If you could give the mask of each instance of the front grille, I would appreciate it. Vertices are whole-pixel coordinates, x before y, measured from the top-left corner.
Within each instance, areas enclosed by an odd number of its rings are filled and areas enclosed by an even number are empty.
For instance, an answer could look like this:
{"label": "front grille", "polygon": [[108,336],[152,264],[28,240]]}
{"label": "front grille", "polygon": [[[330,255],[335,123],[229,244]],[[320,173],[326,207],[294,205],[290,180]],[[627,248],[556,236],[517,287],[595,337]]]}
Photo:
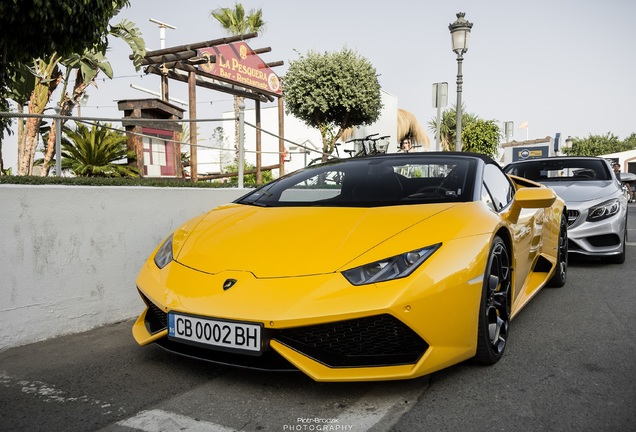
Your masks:
{"label": "front grille", "polygon": [[[264,341],[275,340],[321,363],[331,367],[355,367],[415,364],[428,348],[428,344],[410,328],[393,316],[385,314],[357,319],[317,325],[279,330],[269,330],[263,334]],[[271,350],[266,342],[260,361],[241,354],[230,354],[217,351],[212,347],[205,348],[192,346],[163,338],[155,342],[166,350],[218,363],[261,369],[290,370],[290,365]],[[148,307],[145,319],[146,326],[151,334],[167,329],[168,314],[151,302],[148,298],[141,294]]]}
{"label": "front grille", "polygon": [[153,334],[163,330],[167,328],[168,324],[168,316],[166,312],[165,312],[153,303],[144,295],[140,293],[144,301],[148,306],[149,310],[146,314],[145,321],[146,326],[151,334]]}
{"label": "front grille", "polygon": [[347,367],[380,366],[402,364],[413,364],[421,357],[428,347],[427,343],[418,335],[398,319],[388,314],[312,326],[281,330],[279,334],[273,335],[274,339],[303,354],[308,356],[321,363],[331,367]]}
{"label": "front grille", "polygon": [[568,226],[572,226],[577,220],[580,215],[580,212],[577,210],[569,210],[568,208],[567,212],[568,216]]}

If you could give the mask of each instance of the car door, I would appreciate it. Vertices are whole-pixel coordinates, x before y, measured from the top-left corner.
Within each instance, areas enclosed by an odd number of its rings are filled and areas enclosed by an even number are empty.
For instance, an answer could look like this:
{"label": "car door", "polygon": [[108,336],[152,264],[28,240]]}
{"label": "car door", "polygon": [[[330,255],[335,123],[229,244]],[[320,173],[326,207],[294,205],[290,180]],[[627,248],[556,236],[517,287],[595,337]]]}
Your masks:
{"label": "car door", "polygon": [[[542,244],[541,239],[545,213],[545,209],[527,209],[523,208],[520,213],[518,221],[510,226],[513,244],[512,251],[513,256],[514,282],[512,303],[515,303],[524,289],[534,262],[538,257]],[[489,200],[491,208],[500,214],[508,210],[515,193],[515,186],[497,165],[485,165],[483,180],[482,200]]]}

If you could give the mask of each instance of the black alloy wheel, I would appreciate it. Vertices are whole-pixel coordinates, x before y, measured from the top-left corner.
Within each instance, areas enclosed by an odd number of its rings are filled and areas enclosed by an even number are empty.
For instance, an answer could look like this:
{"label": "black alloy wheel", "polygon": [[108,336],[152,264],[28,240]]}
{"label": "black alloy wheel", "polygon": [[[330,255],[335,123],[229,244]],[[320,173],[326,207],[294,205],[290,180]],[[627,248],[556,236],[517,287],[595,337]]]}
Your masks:
{"label": "black alloy wheel", "polygon": [[549,281],[547,286],[554,287],[560,287],[564,286],[567,279],[568,261],[568,245],[567,222],[567,218],[565,214],[562,214],[561,218],[557,254],[557,259],[555,273]]}
{"label": "black alloy wheel", "polygon": [[510,318],[510,295],[512,278],[511,271],[511,262],[509,253],[505,243],[500,237],[496,236],[491,247],[483,284],[478,327],[478,339],[477,352],[474,359],[478,363],[490,365],[496,363],[503,355],[508,337]]}

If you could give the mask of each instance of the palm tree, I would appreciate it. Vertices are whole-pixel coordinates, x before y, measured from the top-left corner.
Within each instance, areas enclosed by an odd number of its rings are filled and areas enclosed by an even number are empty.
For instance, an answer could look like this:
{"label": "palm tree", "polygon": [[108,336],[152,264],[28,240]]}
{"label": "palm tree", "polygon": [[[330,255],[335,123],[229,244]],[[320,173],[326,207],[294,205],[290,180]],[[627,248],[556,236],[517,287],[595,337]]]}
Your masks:
{"label": "palm tree", "polygon": [[[70,116],[73,110],[79,103],[85,94],[89,85],[94,84],[97,75],[101,70],[108,78],[112,79],[113,75],[112,67],[102,51],[95,47],[80,54],[74,54],[60,61],[60,65],[67,67],[63,83],[63,87],[59,104],[60,108],[60,114],[64,116]],[[140,69],[142,60],[145,53],[145,42],[140,31],[133,22],[123,19],[119,24],[109,25],[109,34],[122,40],[128,44],[133,54],[133,64],[136,70]],[[55,122],[52,126],[52,133],[46,146],[46,151],[42,168],[42,176],[48,176],[49,166],[55,149]],[[71,74],[75,74],[75,79],[72,94],[68,95],[66,91]],[[61,124],[65,124],[65,118]]]}
{"label": "palm tree", "polygon": [[[456,105],[453,105],[451,108],[444,111],[440,120],[440,142],[442,151],[453,151],[456,140],[456,128],[457,122]],[[462,103],[462,131],[469,124],[477,120],[477,116],[474,114],[468,113]],[[436,128],[436,118],[433,118],[426,123],[429,129],[435,136]]]}
{"label": "palm tree", "polygon": [[[101,47],[96,46],[81,53],[73,54],[64,59],[55,52],[50,57],[34,59],[32,65],[19,64],[12,69],[10,98],[19,105],[18,111],[22,111],[26,104],[29,114],[42,114],[46,108],[54,91],[62,83],[61,97],[58,104],[61,115],[69,115],[84,95],[89,85],[94,83],[96,75],[101,71],[109,78],[114,77],[111,65],[105,57],[105,50]],[[31,174],[37,141],[37,135],[43,119],[34,117],[19,121],[18,152],[18,175],[27,175]],[[108,34],[126,42],[132,50],[134,67],[139,71],[145,51],[145,43],[139,30],[133,22],[123,19],[119,24],[109,25]],[[53,129],[46,146],[42,174],[46,177],[55,146],[55,123],[52,124]],[[74,74],[75,78],[72,94],[68,96],[66,89]],[[116,9],[114,13],[118,13],[120,9]]]}
{"label": "palm tree", "polygon": [[[262,18],[262,9],[253,9],[246,15],[242,3],[235,3],[235,8],[219,8],[212,11],[211,16],[217,20],[226,31],[230,35],[236,36],[258,31],[264,29],[265,23]],[[234,96],[234,106],[235,118],[238,118],[239,112],[239,106],[243,99],[241,96]],[[235,148],[238,149],[239,135],[238,119],[235,123]]]}
{"label": "palm tree", "polygon": [[234,9],[228,8],[219,8],[211,12],[211,14],[223,27],[230,35],[240,35],[252,32],[256,32],[260,30],[264,29],[265,23],[262,19],[262,9],[254,9],[250,10],[249,14],[245,15],[245,11],[241,3],[236,3]]}
{"label": "palm tree", "polygon": [[113,129],[110,124],[104,124],[94,123],[90,129],[83,124],[77,122],[75,130],[64,125],[63,130],[66,136],[62,138],[62,158],[61,165],[62,169],[70,171],[76,176],[93,177],[140,177],[137,169],[126,164],[126,159],[135,157],[135,153],[128,150],[127,145],[127,137],[123,132]]}
{"label": "palm tree", "polygon": [[[62,59],[57,53],[53,53],[50,57],[34,59],[32,66],[20,64],[15,69],[11,78],[13,82],[13,91],[10,96],[20,105],[27,105],[28,114],[42,114],[46,107],[52,94],[62,79],[62,75],[57,64]],[[43,118],[33,117],[25,120],[19,120],[18,130],[19,130],[17,175],[30,175],[32,171],[37,142],[37,137]]]}

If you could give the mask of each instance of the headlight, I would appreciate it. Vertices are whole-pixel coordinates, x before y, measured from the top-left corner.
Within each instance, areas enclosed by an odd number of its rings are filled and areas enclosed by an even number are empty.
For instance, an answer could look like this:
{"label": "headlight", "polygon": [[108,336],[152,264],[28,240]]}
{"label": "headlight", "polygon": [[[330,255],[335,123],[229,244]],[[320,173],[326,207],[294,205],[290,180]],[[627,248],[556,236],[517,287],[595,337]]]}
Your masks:
{"label": "headlight", "polygon": [[441,243],[405,253],[341,272],[349,282],[354,285],[361,285],[391,280],[405,277],[412,273],[417,268],[441,246]]}
{"label": "headlight", "polygon": [[158,268],[161,269],[165,267],[169,263],[173,260],[172,243],[173,237],[171,234],[164,242],[159,249],[155,255],[154,261]]}
{"label": "headlight", "polygon": [[594,222],[602,220],[612,216],[616,214],[620,211],[620,203],[618,199],[612,199],[596,206],[590,208],[587,219],[587,221]]}

